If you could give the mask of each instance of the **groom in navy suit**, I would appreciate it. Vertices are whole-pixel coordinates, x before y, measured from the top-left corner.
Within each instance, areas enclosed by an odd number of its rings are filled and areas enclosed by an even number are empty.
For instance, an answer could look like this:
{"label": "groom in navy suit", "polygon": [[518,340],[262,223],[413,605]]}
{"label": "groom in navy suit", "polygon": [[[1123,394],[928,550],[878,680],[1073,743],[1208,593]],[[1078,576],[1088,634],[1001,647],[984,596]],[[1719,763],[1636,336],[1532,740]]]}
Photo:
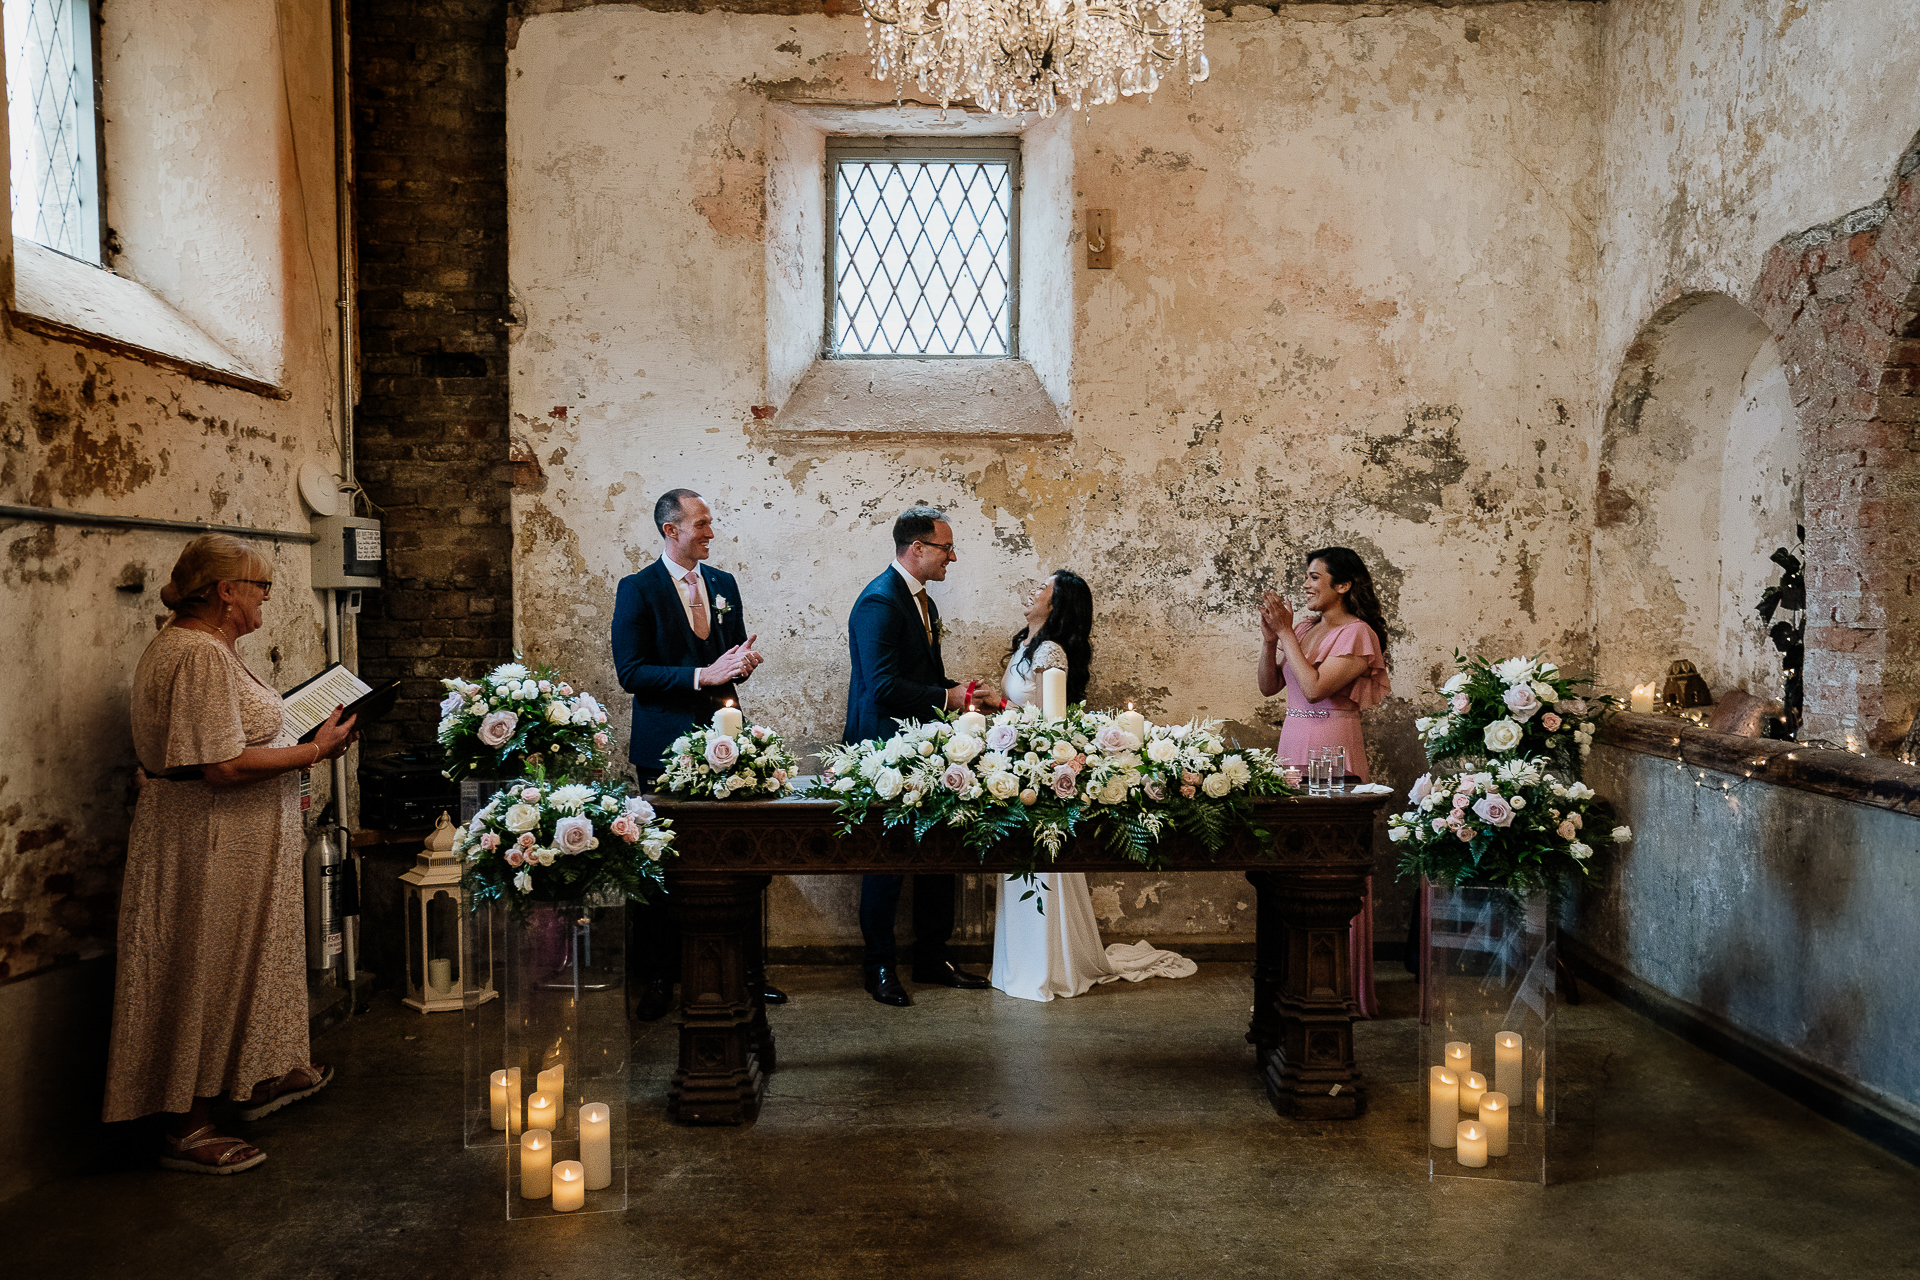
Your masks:
{"label": "groom in navy suit", "polygon": [[[691,489],[672,489],[657,500],[653,518],[665,542],[662,557],[618,583],[611,638],[618,680],[635,698],[628,756],[639,772],[642,790],[648,789],[665,769],[664,758],[671,743],[696,723],[705,723],[728,701],[738,704],[737,688],[763,661],[746,630],[735,577],[705,564],[714,533],[709,506]],[[629,910],[636,946],[630,947],[640,983],[634,1016],[650,1022],[667,1013],[679,964],[679,931],[665,903]],[[783,1002],[785,997],[766,984],[757,964],[748,981],[759,984],[770,1002]]]}
{"label": "groom in navy suit", "polygon": [[[941,650],[939,612],[924,590],[928,581],[942,581],[954,556],[952,531],[940,509],[915,505],[899,515],[894,525],[895,560],[859,596],[850,615],[849,634],[852,667],[843,742],[892,737],[902,719],[928,720],[941,710],[966,710],[966,691],[946,676]],[[954,920],[954,878],[950,874],[914,876],[914,982],[980,990],[990,985],[985,978],[958,969],[946,954]],[[860,910],[866,990],[884,1005],[905,1006],[913,1003],[896,975],[895,918],[904,876],[869,875],[863,878]]]}

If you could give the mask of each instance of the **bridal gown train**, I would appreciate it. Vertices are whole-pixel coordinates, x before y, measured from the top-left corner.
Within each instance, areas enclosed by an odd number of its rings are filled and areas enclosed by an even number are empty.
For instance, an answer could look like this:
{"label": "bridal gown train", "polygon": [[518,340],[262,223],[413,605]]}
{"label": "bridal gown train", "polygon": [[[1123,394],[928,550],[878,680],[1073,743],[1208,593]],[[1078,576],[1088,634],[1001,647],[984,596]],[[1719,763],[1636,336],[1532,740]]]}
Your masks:
{"label": "bridal gown train", "polygon": [[[1080,995],[1096,984],[1125,979],[1136,982],[1151,977],[1185,977],[1197,971],[1195,963],[1143,941],[1103,947],[1084,872],[1046,872],[1029,881],[1003,875],[998,886],[991,981],[994,987],[1017,998],[1041,1001]],[[1034,703],[1038,672],[1053,667],[1066,668],[1066,655],[1051,640],[1038,647],[1031,663],[1017,657],[1009,666],[1005,679],[1006,698],[1015,703]],[[1022,899],[1030,888],[1034,896]]]}

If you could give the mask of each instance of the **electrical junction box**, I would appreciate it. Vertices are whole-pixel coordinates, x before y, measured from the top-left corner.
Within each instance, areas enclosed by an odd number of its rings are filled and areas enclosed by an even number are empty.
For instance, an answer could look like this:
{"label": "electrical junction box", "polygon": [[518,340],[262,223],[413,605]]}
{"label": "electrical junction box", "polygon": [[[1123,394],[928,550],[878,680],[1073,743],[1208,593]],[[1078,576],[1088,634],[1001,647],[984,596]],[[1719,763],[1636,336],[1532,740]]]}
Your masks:
{"label": "electrical junction box", "polygon": [[347,516],[314,518],[311,527],[318,540],[312,547],[311,586],[316,589],[365,588],[380,586],[384,565],[384,542],[381,522],[376,519]]}

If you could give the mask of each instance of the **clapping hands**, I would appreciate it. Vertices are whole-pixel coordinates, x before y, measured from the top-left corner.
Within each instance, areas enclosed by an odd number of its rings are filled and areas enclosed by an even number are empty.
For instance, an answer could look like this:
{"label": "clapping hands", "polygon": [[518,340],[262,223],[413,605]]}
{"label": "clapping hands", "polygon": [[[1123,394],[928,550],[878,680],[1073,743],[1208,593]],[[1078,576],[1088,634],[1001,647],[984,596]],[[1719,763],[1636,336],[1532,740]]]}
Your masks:
{"label": "clapping hands", "polygon": [[737,682],[750,676],[765,659],[751,647],[757,639],[757,632],[741,644],[728,649],[712,664],[702,670],[700,680],[702,686],[715,686]]}
{"label": "clapping hands", "polygon": [[1289,602],[1272,590],[1268,590],[1263,593],[1260,609],[1260,618],[1263,640],[1273,644],[1283,635],[1292,631],[1294,624],[1294,612]]}

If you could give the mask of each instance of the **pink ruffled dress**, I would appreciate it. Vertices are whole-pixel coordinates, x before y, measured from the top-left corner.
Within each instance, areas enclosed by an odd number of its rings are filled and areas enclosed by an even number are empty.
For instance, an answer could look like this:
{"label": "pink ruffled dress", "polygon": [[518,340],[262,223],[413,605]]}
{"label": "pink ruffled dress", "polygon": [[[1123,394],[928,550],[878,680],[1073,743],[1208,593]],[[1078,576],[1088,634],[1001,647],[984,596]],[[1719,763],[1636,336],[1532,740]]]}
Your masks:
{"label": "pink ruffled dress", "polygon": [[[1286,717],[1276,752],[1280,760],[1304,772],[1311,750],[1329,745],[1346,747],[1347,774],[1369,781],[1365,743],[1359,712],[1382,702],[1390,692],[1390,680],[1378,640],[1370,624],[1357,619],[1334,629],[1320,641],[1317,654],[1306,649],[1306,637],[1317,622],[1307,619],[1296,624],[1295,633],[1307,658],[1316,670],[1330,658],[1352,655],[1366,659],[1368,668],[1340,691],[1316,701],[1307,699],[1290,664],[1281,650],[1281,670],[1287,694]],[[1373,962],[1373,903],[1369,876],[1363,904],[1350,929],[1350,962],[1356,1010],[1362,1017],[1374,1017],[1377,1011]]]}

